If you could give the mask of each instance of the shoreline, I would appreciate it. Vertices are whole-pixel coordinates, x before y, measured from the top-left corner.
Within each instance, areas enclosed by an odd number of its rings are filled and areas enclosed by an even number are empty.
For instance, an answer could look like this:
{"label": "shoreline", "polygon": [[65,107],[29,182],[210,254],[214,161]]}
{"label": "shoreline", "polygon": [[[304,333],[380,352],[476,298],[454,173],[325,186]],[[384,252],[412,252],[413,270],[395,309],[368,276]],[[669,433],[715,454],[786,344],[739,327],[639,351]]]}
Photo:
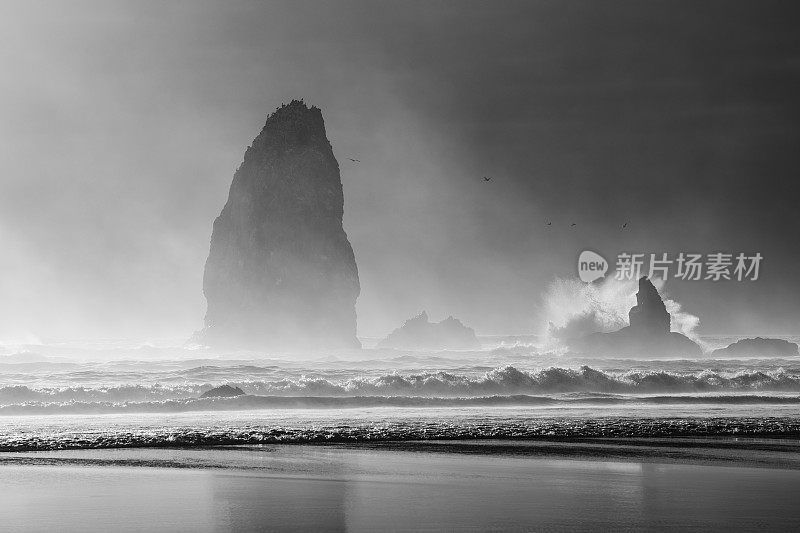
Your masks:
{"label": "shoreline", "polygon": [[[238,469],[259,469],[259,465],[227,463],[224,457],[226,453],[266,453],[273,452],[290,453],[294,450],[340,451],[346,453],[398,453],[512,458],[671,464],[800,470],[800,440],[796,437],[763,438],[753,437],[711,436],[707,437],[558,438],[516,439],[507,438],[399,440],[365,442],[324,442],[202,445],[198,446],[148,446],[0,451],[0,468],[11,465],[127,466],[136,467]],[[190,459],[196,456],[214,457],[201,463]],[[170,459],[160,459],[159,455],[167,455]]]}

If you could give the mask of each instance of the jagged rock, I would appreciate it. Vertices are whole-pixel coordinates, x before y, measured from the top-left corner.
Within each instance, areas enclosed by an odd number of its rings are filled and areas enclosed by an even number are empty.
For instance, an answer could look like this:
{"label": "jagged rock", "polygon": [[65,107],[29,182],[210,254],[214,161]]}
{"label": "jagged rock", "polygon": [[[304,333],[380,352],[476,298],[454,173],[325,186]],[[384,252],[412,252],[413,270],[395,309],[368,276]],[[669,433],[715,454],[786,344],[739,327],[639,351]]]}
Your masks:
{"label": "jagged rock", "polygon": [[245,395],[245,393],[242,389],[238,387],[234,387],[226,384],[226,385],[219,386],[211,389],[201,394],[200,398],[227,397],[234,397],[238,396]]}
{"label": "jagged rock", "polygon": [[480,344],[473,329],[465,326],[461,321],[451,316],[437,323],[430,322],[427,313],[424,311],[418,315],[406,321],[401,328],[396,329],[378,344],[378,348],[390,348],[412,350],[463,350],[480,349]]}
{"label": "jagged rock", "polygon": [[694,341],[679,333],[670,331],[670,316],[656,288],[645,276],[639,279],[639,289],[637,295],[637,304],[629,312],[630,325],[614,332],[589,334],[571,342],[569,347],[575,351],[589,355],[616,357],[664,357],[668,356],[681,357],[694,357],[702,355],[702,349]]}
{"label": "jagged rock", "polygon": [[227,202],[214,223],[209,255],[205,267],[203,288],[208,305],[204,328],[193,340],[212,346],[289,350],[311,348],[357,348],[355,303],[361,289],[353,250],[343,228],[343,192],[338,164],[327,137],[321,110],[293,100],[275,111],[245,153],[244,160],[234,175]]}
{"label": "jagged rock", "polygon": [[711,355],[716,357],[727,356],[777,357],[788,356],[799,356],[798,344],[781,339],[756,337],[757,338],[742,339],[729,345],[725,348],[714,350]]}
{"label": "jagged rock", "polygon": [[639,281],[639,289],[636,296],[638,304],[629,310],[629,321],[631,329],[642,334],[657,336],[664,335],[670,333],[670,316],[663,301],[654,285],[646,277],[642,277]]}

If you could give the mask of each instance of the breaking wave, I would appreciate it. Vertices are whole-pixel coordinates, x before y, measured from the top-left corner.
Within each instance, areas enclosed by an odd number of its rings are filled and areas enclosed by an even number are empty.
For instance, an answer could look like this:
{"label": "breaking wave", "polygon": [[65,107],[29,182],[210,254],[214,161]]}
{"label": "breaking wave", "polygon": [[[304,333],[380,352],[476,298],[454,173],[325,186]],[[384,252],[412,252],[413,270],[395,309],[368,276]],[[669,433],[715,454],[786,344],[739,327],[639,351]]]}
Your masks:
{"label": "breaking wave", "polygon": [[624,395],[594,395],[538,396],[517,394],[470,397],[376,396],[266,396],[248,395],[231,398],[211,398],[137,402],[79,402],[51,403],[33,402],[0,406],[0,416],[27,415],[149,413],[174,413],[198,411],[231,411],[269,409],[335,409],[389,407],[430,408],[455,407],[532,406],[549,407],[655,405],[800,405],[800,396],[783,396],[756,394],[722,395],[660,395],[646,396]]}
{"label": "breaking wave", "polygon": [[[279,402],[278,398],[347,397],[467,398],[522,395],[533,396],[572,393],[647,394],[800,392],[800,374],[786,370],[722,372],[710,370],[690,372],[672,372],[660,370],[615,372],[599,370],[586,366],[575,369],[554,367],[537,371],[523,371],[511,366],[504,366],[479,375],[458,374],[444,371],[412,374],[392,373],[369,377],[351,377],[340,381],[316,377],[285,378],[272,380],[232,380],[224,382],[242,388],[248,395],[272,398],[270,402]],[[181,384],[123,385],[91,387],[34,387],[26,385],[0,387],[0,413],[6,412],[9,406],[32,404],[68,404],[78,405],[156,402],[186,402],[193,400],[212,387],[212,383]]]}

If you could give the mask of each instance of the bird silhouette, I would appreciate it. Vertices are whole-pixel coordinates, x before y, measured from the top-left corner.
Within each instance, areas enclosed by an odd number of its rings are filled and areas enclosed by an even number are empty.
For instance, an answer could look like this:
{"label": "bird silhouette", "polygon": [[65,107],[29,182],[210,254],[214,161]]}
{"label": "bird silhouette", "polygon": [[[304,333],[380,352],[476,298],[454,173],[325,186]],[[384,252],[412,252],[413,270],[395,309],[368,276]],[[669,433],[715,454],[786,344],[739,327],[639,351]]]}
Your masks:
{"label": "bird silhouette", "polygon": [[492,181],[492,177],[490,177],[484,176],[483,179],[486,182]]}
{"label": "bird silhouette", "polygon": [[348,157],[348,158],[350,161],[360,163],[360,160]]}
{"label": "bird silhouette", "polygon": [[625,222],[621,227],[623,228],[621,229],[625,229],[627,227],[628,223],[629,222]]}
{"label": "bird silhouette", "polygon": [[573,227],[577,225],[577,224],[573,222],[570,226]]}
{"label": "bird silhouette", "polygon": [[552,224],[552,222],[548,221],[546,225],[549,226],[553,225]]}

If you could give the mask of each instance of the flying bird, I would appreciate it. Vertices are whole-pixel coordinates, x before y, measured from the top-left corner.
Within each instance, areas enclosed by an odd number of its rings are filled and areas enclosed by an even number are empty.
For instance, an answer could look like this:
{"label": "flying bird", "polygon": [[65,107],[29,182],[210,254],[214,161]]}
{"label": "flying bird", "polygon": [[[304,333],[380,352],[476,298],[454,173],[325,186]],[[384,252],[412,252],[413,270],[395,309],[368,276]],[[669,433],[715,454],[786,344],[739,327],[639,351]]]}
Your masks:
{"label": "flying bird", "polygon": [[490,177],[484,176],[483,179],[486,182],[492,181],[492,177]]}
{"label": "flying bird", "polygon": [[360,160],[348,157],[348,158],[350,161],[360,163]]}
{"label": "flying bird", "polygon": [[573,227],[577,225],[577,224],[573,222],[570,226]]}
{"label": "flying bird", "polygon": [[549,226],[553,225],[552,224],[552,222],[548,221],[546,225]]}
{"label": "flying bird", "polygon": [[623,228],[621,229],[625,229],[627,227],[628,223],[629,222],[625,222],[621,227]]}

